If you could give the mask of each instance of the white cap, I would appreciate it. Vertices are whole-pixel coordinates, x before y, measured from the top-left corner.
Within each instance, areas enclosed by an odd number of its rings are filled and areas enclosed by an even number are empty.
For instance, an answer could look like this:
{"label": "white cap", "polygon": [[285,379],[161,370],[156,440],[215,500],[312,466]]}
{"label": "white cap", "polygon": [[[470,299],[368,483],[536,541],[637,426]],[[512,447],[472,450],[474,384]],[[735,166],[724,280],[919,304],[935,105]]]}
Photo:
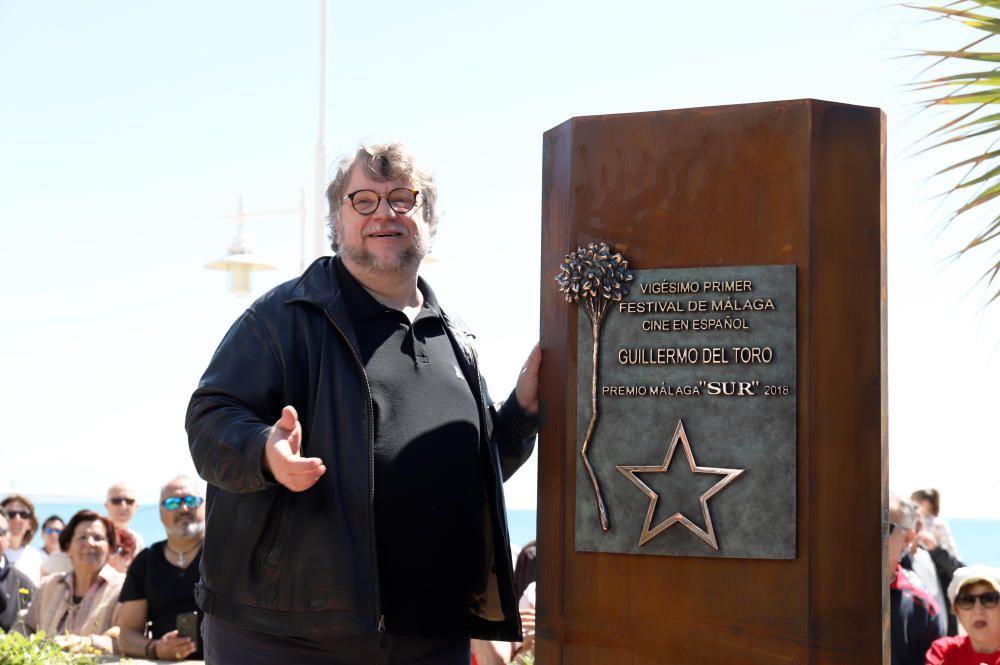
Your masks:
{"label": "white cap", "polygon": [[1000,569],[982,564],[975,564],[975,565],[963,567],[956,570],[947,590],[949,602],[954,605],[955,598],[962,587],[979,582],[984,582],[992,586],[994,590],[1000,591]]}

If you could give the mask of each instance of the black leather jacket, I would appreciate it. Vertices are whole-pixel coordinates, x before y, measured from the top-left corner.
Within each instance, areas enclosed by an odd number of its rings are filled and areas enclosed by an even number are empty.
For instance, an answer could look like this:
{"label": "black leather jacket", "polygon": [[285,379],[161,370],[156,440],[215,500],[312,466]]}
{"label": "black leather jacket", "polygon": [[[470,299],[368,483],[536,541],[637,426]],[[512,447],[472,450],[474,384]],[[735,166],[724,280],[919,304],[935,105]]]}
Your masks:
{"label": "black leather jacket", "polygon": [[[192,457],[199,474],[208,481],[207,528],[196,598],[203,611],[251,630],[321,640],[323,636],[359,634],[385,630],[381,613],[374,526],[373,416],[370,389],[332,262],[339,259],[327,257],[316,260],[300,278],[287,282],[261,297],[236,321],[219,346],[189,403],[186,424]],[[491,404],[482,382],[468,332],[442,310],[444,323],[480,410],[484,482],[489,497],[486,517],[487,587],[470,603],[470,636],[487,639],[518,640],[520,636],[502,484],[528,457],[534,445],[536,422],[511,398],[503,404]],[[303,430],[303,455],[321,457],[328,470],[312,488],[297,494],[264,476],[260,462],[268,432],[287,403],[296,407]],[[421,280],[420,288],[433,299],[428,286]]]}

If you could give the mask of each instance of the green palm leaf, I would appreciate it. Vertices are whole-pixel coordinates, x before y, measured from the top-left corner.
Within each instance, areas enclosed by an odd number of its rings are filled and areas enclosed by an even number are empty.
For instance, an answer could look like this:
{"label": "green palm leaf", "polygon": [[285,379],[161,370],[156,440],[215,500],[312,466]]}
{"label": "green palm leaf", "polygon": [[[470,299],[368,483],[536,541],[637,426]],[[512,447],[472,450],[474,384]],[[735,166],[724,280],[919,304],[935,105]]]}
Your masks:
{"label": "green palm leaf", "polygon": [[992,248],[982,279],[992,292],[990,302],[1000,298],[1000,257],[1000,161],[1000,149],[977,142],[1000,130],[1000,52],[984,50],[1000,42],[986,44],[1000,33],[1000,0],[959,0],[945,5],[904,5],[932,15],[932,20],[952,21],[963,25],[969,32],[970,43],[960,48],[942,48],[917,51],[916,56],[935,60],[923,73],[937,67],[952,64],[958,67],[977,67],[972,71],[942,74],[913,83],[914,94],[925,95],[918,103],[924,108],[954,108],[955,115],[926,135],[924,142],[935,141],[919,152],[936,150],[947,146],[968,145],[972,152],[939,169],[936,176],[947,174],[953,179],[942,195],[946,197],[956,193],[964,196],[943,221],[947,226],[958,217],[975,212],[977,221],[985,211],[987,220],[954,255],[960,257],[973,250]]}

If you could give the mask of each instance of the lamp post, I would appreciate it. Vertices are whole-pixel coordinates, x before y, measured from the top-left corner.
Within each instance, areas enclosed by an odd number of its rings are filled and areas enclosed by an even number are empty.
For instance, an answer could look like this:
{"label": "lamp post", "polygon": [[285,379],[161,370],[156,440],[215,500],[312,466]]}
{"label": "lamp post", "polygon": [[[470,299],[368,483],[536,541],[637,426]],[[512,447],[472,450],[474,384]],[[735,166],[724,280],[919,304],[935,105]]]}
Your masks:
{"label": "lamp post", "polygon": [[230,290],[235,294],[241,296],[248,294],[250,290],[250,273],[254,270],[268,270],[275,269],[275,265],[252,251],[246,232],[246,221],[248,217],[277,216],[295,214],[299,216],[300,235],[299,262],[301,271],[305,268],[306,204],[304,187],[300,192],[300,204],[298,208],[282,209],[249,212],[245,211],[244,196],[240,195],[238,212],[226,217],[238,219],[237,232],[226,256],[206,265],[208,269],[224,270],[230,273]]}
{"label": "lamp post", "polygon": [[320,0],[320,45],[319,68],[319,102],[318,137],[315,152],[315,180],[314,203],[315,208],[314,225],[314,259],[330,253],[330,249],[327,243],[325,222],[323,212],[326,203],[325,194],[327,175],[327,160],[325,142],[325,80],[327,4],[326,0]]}
{"label": "lamp post", "polygon": [[[304,270],[306,262],[306,222],[307,216],[305,190],[301,192],[300,207],[295,209],[265,211],[246,213],[242,194],[237,215],[229,215],[238,219],[237,235],[228,250],[228,256],[208,264],[206,268],[230,271],[231,276],[231,291],[240,296],[249,293],[250,271],[274,269],[276,266],[253,254],[246,237],[245,223],[246,217],[297,213],[300,217],[300,271]],[[327,0],[320,0],[319,94],[318,135],[315,151],[314,188],[314,222],[312,259],[332,253],[327,242],[325,217],[323,213],[326,203],[325,193],[327,174],[327,157],[325,143],[325,81]]]}

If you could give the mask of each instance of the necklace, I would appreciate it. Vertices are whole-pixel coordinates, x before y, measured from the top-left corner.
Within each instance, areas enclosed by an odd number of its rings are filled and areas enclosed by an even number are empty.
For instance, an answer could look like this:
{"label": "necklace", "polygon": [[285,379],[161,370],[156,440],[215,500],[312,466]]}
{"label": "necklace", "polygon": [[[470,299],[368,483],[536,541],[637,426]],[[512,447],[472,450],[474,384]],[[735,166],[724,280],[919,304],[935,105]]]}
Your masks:
{"label": "necklace", "polygon": [[177,558],[179,566],[186,567],[187,563],[185,555],[189,554],[201,546],[201,541],[199,541],[187,551],[175,551],[169,547],[169,545],[165,543],[165,547],[166,551],[172,554]]}

